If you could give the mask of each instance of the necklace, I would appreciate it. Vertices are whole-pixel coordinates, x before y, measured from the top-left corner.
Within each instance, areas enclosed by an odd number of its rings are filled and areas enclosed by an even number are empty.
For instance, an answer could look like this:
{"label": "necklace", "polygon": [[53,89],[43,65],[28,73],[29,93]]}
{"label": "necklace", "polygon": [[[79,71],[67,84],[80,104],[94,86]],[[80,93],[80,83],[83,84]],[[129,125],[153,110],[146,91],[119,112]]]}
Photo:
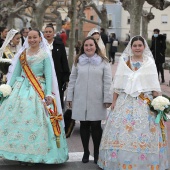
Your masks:
{"label": "necklace", "polygon": [[143,62],[143,58],[142,61],[141,61],[141,58],[138,58],[138,60],[133,57],[131,57],[131,60],[136,61],[134,62]]}
{"label": "necklace", "polygon": [[33,55],[37,55],[39,53],[40,49],[39,47],[38,50],[34,51],[31,51],[31,49],[28,49],[28,55],[32,56]]}

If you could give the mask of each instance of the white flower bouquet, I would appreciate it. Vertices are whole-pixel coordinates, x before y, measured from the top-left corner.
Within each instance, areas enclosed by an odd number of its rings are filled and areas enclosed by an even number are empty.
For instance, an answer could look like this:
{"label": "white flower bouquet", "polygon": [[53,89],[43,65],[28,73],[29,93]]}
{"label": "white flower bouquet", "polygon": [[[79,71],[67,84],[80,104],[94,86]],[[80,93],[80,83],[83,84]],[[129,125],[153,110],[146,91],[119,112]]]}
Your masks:
{"label": "white flower bouquet", "polygon": [[2,103],[4,99],[10,95],[12,90],[11,86],[10,86],[6,84],[2,84],[1,86],[0,84],[0,103]]}
{"label": "white flower bouquet", "polygon": [[164,120],[167,121],[167,117],[166,114],[169,114],[170,110],[170,101],[169,97],[168,97],[164,95],[165,96],[159,96],[152,100],[151,105],[151,110],[157,111],[158,112],[155,122],[158,123],[159,123],[161,118],[163,117]]}
{"label": "white flower bouquet", "polygon": [[151,105],[150,103],[151,108],[150,106],[151,110],[153,110],[157,112],[157,113],[155,121],[156,124],[160,124],[161,131],[162,135],[162,139],[164,143],[166,141],[166,137],[165,128],[164,121],[167,121],[168,119],[168,115],[170,111],[170,98],[164,95],[165,96],[159,96],[152,100]]}

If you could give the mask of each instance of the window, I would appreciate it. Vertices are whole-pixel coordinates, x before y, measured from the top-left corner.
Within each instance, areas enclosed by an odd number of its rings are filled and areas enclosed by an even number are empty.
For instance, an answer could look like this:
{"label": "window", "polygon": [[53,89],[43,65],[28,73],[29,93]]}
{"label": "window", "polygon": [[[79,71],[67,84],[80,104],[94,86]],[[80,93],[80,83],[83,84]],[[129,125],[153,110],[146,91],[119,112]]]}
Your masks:
{"label": "window", "polygon": [[90,16],[90,20],[94,20],[94,16]]}
{"label": "window", "polygon": [[112,22],[112,14],[108,14],[108,21],[109,27],[113,27]]}
{"label": "window", "polygon": [[130,24],[130,17],[128,17],[127,20],[127,24]]}
{"label": "window", "polygon": [[163,24],[167,24],[168,22],[168,16],[166,15],[162,15],[161,18],[161,23]]}

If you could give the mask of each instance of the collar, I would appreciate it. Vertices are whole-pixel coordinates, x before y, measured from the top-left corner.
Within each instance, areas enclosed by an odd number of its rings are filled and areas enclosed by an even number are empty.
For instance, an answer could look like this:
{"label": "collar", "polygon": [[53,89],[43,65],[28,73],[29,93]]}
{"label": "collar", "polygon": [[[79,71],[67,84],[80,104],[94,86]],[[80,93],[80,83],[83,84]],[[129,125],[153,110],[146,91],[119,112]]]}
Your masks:
{"label": "collar", "polygon": [[94,56],[90,57],[86,57],[88,56],[86,54],[82,54],[79,58],[79,63],[80,65],[84,65],[88,63],[92,64],[93,65],[98,65],[102,62],[102,58],[95,53]]}
{"label": "collar", "polygon": [[52,43],[48,43],[47,41],[47,45],[49,48],[51,52],[53,49],[53,41]]}

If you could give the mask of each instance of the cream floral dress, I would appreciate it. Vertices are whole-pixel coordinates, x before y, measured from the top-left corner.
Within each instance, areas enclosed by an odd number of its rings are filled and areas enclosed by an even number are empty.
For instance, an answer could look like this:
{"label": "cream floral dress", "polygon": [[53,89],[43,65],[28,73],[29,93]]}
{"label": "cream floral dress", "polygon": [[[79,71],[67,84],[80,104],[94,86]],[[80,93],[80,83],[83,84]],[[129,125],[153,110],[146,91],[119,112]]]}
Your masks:
{"label": "cream floral dress", "polygon": [[[107,170],[163,170],[168,169],[167,138],[163,143],[161,131],[159,124],[155,124],[155,113],[151,112],[148,105],[142,100],[138,97],[132,97],[118,90],[119,95],[116,102],[116,105],[113,111],[110,112],[103,134],[100,147],[98,164],[102,169]],[[131,62],[131,66],[133,71],[135,71],[141,67],[142,62]],[[151,92],[148,92],[144,95],[148,97],[152,100]]]}

